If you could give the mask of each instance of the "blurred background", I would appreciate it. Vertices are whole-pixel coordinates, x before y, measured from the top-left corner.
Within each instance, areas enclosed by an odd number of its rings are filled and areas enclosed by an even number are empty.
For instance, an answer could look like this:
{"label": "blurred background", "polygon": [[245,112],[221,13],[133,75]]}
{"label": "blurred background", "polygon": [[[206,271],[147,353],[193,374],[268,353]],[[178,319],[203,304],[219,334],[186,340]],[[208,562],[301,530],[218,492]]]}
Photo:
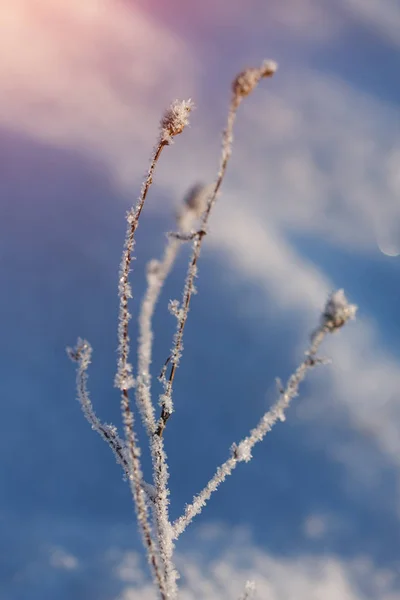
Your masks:
{"label": "blurred background", "polygon": [[[175,409],[164,436],[170,463],[171,515],[175,519],[226,458],[231,444],[243,437],[276,398],[275,377],[285,380],[298,364],[330,290],[344,287],[349,300],[359,306],[359,318],[327,341],[322,350],[334,363],[311,373],[287,416],[255,449],[253,462],[239,467],[177,543],[177,560],[182,576],[182,599],[237,599],[248,577],[257,580],[259,600],[393,600],[400,597],[400,331],[399,308],[400,282],[400,5],[394,0],[209,0],[197,3],[178,0],[3,0],[0,5],[0,227],[1,335],[0,502],[0,600],[129,600],[153,598],[128,488],[109,449],[85,422],[76,399],[74,369],[64,350],[82,336],[95,348],[89,382],[92,400],[101,419],[120,425],[119,396],[113,385],[116,366],[117,277],[125,230],[125,214],[137,197],[157,133],[160,116],[174,98],[195,100],[190,126],[162,156],[137,235],[132,311],[136,317],[144,285],[145,262],[161,253],[177,207],[191,184],[214,181],[233,77],[246,66],[258,66],[265,57],[278,61],[279,71],[240,106],[231,164],[203,246],[198,280],[185,337],[185,352],[176,378]],[[184,247],[165,289],[155,319],[154,375],[167,357],[175,324],[167,309],[168,300],[181,297],[189,248]],[[132,320],[132,339],[137,337],[136,319]],[[145,471],[150,459],[144,449]]]}

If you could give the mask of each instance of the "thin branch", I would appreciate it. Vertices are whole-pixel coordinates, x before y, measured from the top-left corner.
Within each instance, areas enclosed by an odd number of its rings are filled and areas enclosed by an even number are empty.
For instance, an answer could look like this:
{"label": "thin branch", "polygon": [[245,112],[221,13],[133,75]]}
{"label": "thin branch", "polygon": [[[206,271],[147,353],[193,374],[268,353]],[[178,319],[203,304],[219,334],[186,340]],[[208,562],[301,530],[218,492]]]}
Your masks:
{"label": "thin branch", "polygon": [[[232,152],[233,134],[233,129],[238,109],[243,99],[252,92],[262,77],[271,77],[275,73],[277,66],[271,61],[265,61],[260,69],[248,69],[239,75],[232,84],[232,96],[228,113],[227,124],[223,134],[222,149],[219,169],[212,193],[210,195],[206,209],[202,216],[200,230],[194,237],[193,248],[184,288],[181,313],[174,338],[173,347],[170,355],[166,362],[161,379],[164,386],[164,392],[160,398],[161,404],[161,413],[157,428],[157,435],[161,437],[171,413],[173,384],[182,351],[183,336],[194,288],[194,281],[197,275],[197,265],[201,250],[202,243],[207,227],[211,211],[215,203],[226,172],[227,166]],[[171,366],[168,378],[165,376],[167,364]]]}
{"label": "thin branch", "polygon": [[134,237],[147,194],[152,182],[154,170],[161,153],[168,141],[160,138],[153,155],[148,173],[137,205],[130,210],[127,215],[127,230],[119,277],[119,294],[120,302],[118,332],[119,345],[118,350],[119,357],[117,374],[115,378],[115,386],[121,390],[121,405],[127,451],[129,471],[129,480],[136,510],[137,516],[148,558],[153,570],[154,576],[162,598],[168,598],[164,580],[158,562],[157,551],[152,536],[145,497],[139,449],[134,431],[134,416],[131,408],[128,390],[134,386],[132,366],[129,362],[129,336],[128,329],[131,316],[128,309],[128,301],[132,296],[130,285],[128,281],[134,246]]}
{"label": "thin branch", "polygon": [[162,563],[167,588],[170,595],[169,598],[175,598],[177,593],[177,586],[176,582],[178,574],[173,562],[173,555],[174,547],[172,527],[169,516],[169,498],[170,492],[168,486],[169,473],[163,438],[153,434],[151,438],[151,451],[153,467],[153,477],[155,493],[154,499],[153,512],[160,556]]}
{"label": "thin branch", "polygon": [[156,428],[156,423],[154,409],[151,399],[151,380],[150,369],[152,358],[153,337],[152,322],[155,308],[165,281],[176,259],[181,243],[178,239],[169,239],[165,248],[161,261],[153,260],[149,263],[147,270],[147,289],[141,307],[139,319],[138,362],[137,368],[136,391],[136,401],[141,414],[143,423],[149,436],[153,435]]}
{"label": "thin branch", "polygon": [[189,189],[177,215],[177,224],[180,231],[175,234],[170,234],[161,260],[152,259],[147,266],[147,288],[141,306],[139,318],[138,358],[136,388],[136,401],[142,417],[142,421],[149,436],[153,435],[156,429],[154,410],[151,400],[151,377],[150,368],[152,360],[152,352],[154,337],[152,327],[152,322],[155,309],[165,282],[177,258],[182,242],[192,240],[196,233],[191,233],[191,229],[203,212],[207,204],[210,187],[201,184],[197,184]]}
{"label": "thin branch", "polygon": [[151,378],[150,369],[152,354],[153,340],[152,321],[155,308],[165,281],[175,261],[181,244],[179,240],[170,238],[167,243],[162,260],[158,261],[154,260],[149,263],[147,271],[148,286],[142,304],[139,318],[138,371],[136,386],[136,402],[142,416],[142,420],[149,436],[153,466],[154,499],[153,512],[161,561],[163,565],[164,577],[167,587],[172,597],[176,596],[177,590],[176,585],[177,573],[173,563],[173,550],[172,531],[168,511],[169,495],[168,484],[168,470],[163,442],[161,438],[155,436],[156,423],[151,398]]}
{"label": "thin branch", "polygon": [[280,391],[280,397],[270,410],[263,415],[258,424],[247,437],[237,444],[233,444],[231,448],[231,457],[221,465],[203,490],[194,498],[192,503],[186,506],[184,514],[173,523],[174,540],[178,538],[195,516],[199,514],[213,493],[218,487],[232,472],[239,462],[247,462],[251,460],[252,456],[251,452],[256,443],[260,442],[278,421],[285,421],[285,412],[291,402],[298,394],[299,386],[310,369],[325,362],[317,358],[317,352],[326,335],[339,329],[350,319],[354,318],[357,309],[356,305],[349,305],[342,289],[330,295],[324,309],[320,324],[311,337],[310,345],[305,354],[305,358],[296,370],[290,377],[285,388]]}
{"label": "thin branch", "polygon": [[[168,513],[169,493],[167,484],[169,477],[163,440],[159,436],[155,436],[155,426],[154,410],[151,400],[151,378],[150,369],[152,357],[153,338],[152,321],[156,305],[165,282],[174,264],[183,241],[178,236],[168,238],[162,259],[150,261],[147,268],[147,278],[148,286],[141,307],[139,318],[138,362],[136,388],[136,401],[141,414],[143,423],[149,435],[153,465],[154,481],[153,511],[161,560],[164,567],[164,574],[168,588],[172,594],[176,594],[176,582],[177,574],[172,561],[173,550],[172,531]],[[205,207],[201,202],[204,190],[203,186],[195,186],[187,194],[177,219],[180,230],[179,235],[185,236],[197,219],[199,206]]]}
{"label": "thin branch", "polygon": [[131,317],[128,308],[128,300],[132,298],[132,294],[129,282],[129,277],[130,269],[134,247],[134,238],[146,197],[152,182],[155,168],[162,151],[168,142],[161,139],[157,145],[154,153],[146,179],[143,185],[140,198],[136,206],[131,209],[127,214],[127,229],[123,254],[121,262],[119,277],[119,295],[120,301],[118,335],[119,342],[118,351],[119,355],[118,364],[118,369],[115,381],[115,386],[122,390],[126,390],[134,386],[134,382],[132,372],[132,365],[128,363],[129,351],[129,342],[130,340],[128,331],[129,323]]}
{"label": "thin branch", "polygon": [[87,381],[88,377],[87,372],[89,366],[91,362],[92,350],[91,346],[86,340],[78,339],[75,349],[67,348],[67,352],[71,360],[78,363],[76,382],[78,394],[78,399],[85,417],[87,419],[93,430],[97,431],[113,452],[117,461],[122,467],[126,475],[129,475],[128,463],[125,456],[126,452],[124,443],[118,435],[116,427],[110,424],[102,423],[95,413],[87,387]]}
{"label": "thin branch", "polygon": [[[145,501],[147,491],[144,490],[147,484],[144,484],[141,474],[139,461],[134,457],[130,465],[127,459],[123,442],[119,438],[114,427],[107,425],[103,425],[99,420],[94,412],[87,388],[87,370],[90,363],[92,350],[90,344],[84,340],[79,340],[76,349],[67,349],[70,358],[78,363],[77,374],[77,380],[78,398],[85,416],[94,429],[105,439],[113,451],[124,470],[131,484],[132,491],[135,499],[135,505],[137,510],[138,520],[142,527],[143,538],[148,552],[149,560],[153,567],[157,584],[162,593],[164,585],[157,562],[157,558],[152,540],[149,526],[147,522],[147,509]],[[165,594],[162,598],[168,598]]]}
{"label": "thin branch", "polygon": [[[121,263],[119,279],[119,293],[120,303],[118,333],[118,367],[114,385],[121,390],[121,405],[130,471],[129,479],[136,509],[137,515],[149,561],[153,569],[155,578],[162,598],[173,598],[174,595],[160,569],[156,547],[154,543],[148,516],[139,449],[134,430],[134,417],[129,396],[129,391],[135,384],[132,372],[132,366],[129,362],[129,336],[128,329],[131,316],[128,309],[128,302],[132,295],[129,280],[130,268],[134,246],[134,238],[146,197],[153,180],[154,171],[159,158],[164,147],[171,144],[174,137],[182,132],[188,123],[188,116],[193,106],[190,100],[181,102],[175,101],[164,114],[161,121],[161,131],[138,202],[127,214],[127,230]],[[149,403],[142,404],[144,415],[149,420],[148,427],[151,427],[152,408],[150,398]],[[163,542],[158,535],[158,545]],[[170,566],[164,564],[164,571]]]}
{"label": "thin branch", "polygon": [[[119,342],[118,350],[119,356],[115,386],[122,390],[127,390],[135,385],[132,373],[132,366],[128,363],[129,349],[129,338],[128,331],[129,321],[131,317],[128,310],[128,301],[133,297],[128,279],[134,246],[134,236],[139,223],[139,219],[150,187],[153,181],[153,174],[163,149],[172,143],[174,137],[180,134],[188,123],[188,116],[193,106],[191,100],[181,102],[175,101],[162,117],[160,137],[155,149],[146,178],[143,184],[138,203],[127,213],[127,229],[119,276],[119,294],[120,302],[118,336]],[[127,409],[129,413],[129,399]]]}
{"label": "thin branch", "polygon": [[[153,474],[154,494],[152,506],[160,556],[163,566],[163,575],[169,589],[176,595],[176,572],[172,562],[173,547],[171,526],[168,513],[168,472],[164,448],[162,443],[157,443],[154,436],[156,425],[153,405],[151,399],[151,380],[150,369],[152,354],[153,340],[152,321],[155,308],[161,291],[167,277],[175,261],[181,242],[175,239],[169,239],[161,261],[151,261],[148,266],[147,275],[148,286],[143,300],[139,317],[138,359],[136,389],[136,402],[141,414],[143,423],[149,436],[153,466]],[[158,437],[158,442],[163,441]]]}
{"label": "thin branch", "polygon": [[[87,419],[93,430],[97,431],[101,437],[111,449],[115,456],[117,461],[121,466],[128,481],[129,477],[129,465],[126,456],[126,449],[124,441],[119,436],[116,427],[110,424],[102,423],[95,413],[89,394],[87,387],[87,371],[91,361],[92,349],[90,345],[86,340],[78,339],[77,344],[75,348],[67,348],[67,352],[71,360],[78,363],[76,383],[78,394],[78,399],[85,417]],[[148,501],[154,503],[155,492],[153,486],[143,481],[144,490]]]}
{"label": "thin branch", "polygon": [[154,570],[155,578],[163,599],[168,599],[164,590],[164,583],[158,566],[156,554],[147,517],[146,495],[150,499],[149,486],[143,480],[141,472],[139,458],[136,454],[136,444],[133,436],[134,456],[127,460],[124,444],[117,434],[115,428],[101,423],[94,412],[87,388],[87,370],[90,363],[92,350],[90,345],[87,341],[79,339],[75,349],[67,348],[68,353],[71,359],[78,363],[77,374],[77,380],[78,398],[85,416],[94,429],[106,440],[116,456],[118,461],[122,466],[130,482],[135,501],[138,519],[142,529],[143,537],[149,560]]}

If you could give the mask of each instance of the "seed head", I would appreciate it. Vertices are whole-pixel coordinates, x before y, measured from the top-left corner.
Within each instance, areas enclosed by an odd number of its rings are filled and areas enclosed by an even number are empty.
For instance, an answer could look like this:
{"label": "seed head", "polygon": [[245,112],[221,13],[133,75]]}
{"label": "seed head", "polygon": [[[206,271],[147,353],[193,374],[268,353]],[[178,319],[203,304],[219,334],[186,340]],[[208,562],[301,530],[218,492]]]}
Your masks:
{"label": "seed head", "polygon": [[188,190],[184,197],[183,202],[177,213],[177,221],[179,229],[184,232],[188,232],[194,225],[195,221],[201,217],[207,207],[208,200],[215,184],[205,185],[201,183],[196,183]]}
{"label": "seed head", "polygon": [[342,288],[331,294],[328,299],[322,316],[323,325],[327,327],[332,332],[340,328],[349,320],[355,318],[356,313],[358,306],[351,304],[349,304]]}
{"label": "seed head", "polygon": [[260,68],[249,68],[243,71],[237,76],[232,85],[233,93],[238,97],[244,97],[250,94],[256,86],[261,78],[266,77],[270,77],[277,71],[277,64],[273,61],[268,60],[263,62]]}
{"label": "seed head", "polygon": [[160,127],[161,125],[161,140],[170,143],[173,137],[181,133],[188,124],[189,122],[189,114],[194,106],[193,102],[190,99],[186,101],[179,101],[177,100],[172,103],[170,107],[164,114],[161,120]]}

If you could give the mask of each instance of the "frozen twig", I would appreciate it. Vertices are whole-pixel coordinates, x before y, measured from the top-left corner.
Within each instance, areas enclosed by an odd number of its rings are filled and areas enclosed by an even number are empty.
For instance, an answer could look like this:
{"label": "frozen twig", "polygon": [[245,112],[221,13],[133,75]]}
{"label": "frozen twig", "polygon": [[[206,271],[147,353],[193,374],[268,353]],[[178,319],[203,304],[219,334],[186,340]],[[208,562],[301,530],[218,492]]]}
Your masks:
{"label": "frozen twig", "polygon": [[174,547],[172,526],[169,517],[169,493],[168,482],[169,476],[166,452],[164,448],[164,439],[153,433],[150,443],[153,467],[154,497],[153,513],[160,556],[163,568],[163,572],[167,588],[169,594],[168,598],[175,598],[177,593],[177,587],[176,582],[178,575],[173,562],[173,555]]}
{"label": "frozen twig", "polygon": [[78,339],[77,344],[75,348],[67,348],[67,352],[71,360],[78,363],[76,384],[77,386],[78,398],[84,415],[90,424],[93,430],[97,431],[110,447],[114,454],[118,462],[122,467],[127,477],[129,472],[124,442],[118,435],[116,428],[110,424],[102,423],[97,416],[92,405],[87,387],[87,371],[91,361],[92,349],[90,345],[86,340]]}
{"label": "frozen twig", "polygon": [[[275,73],[277,66],[273,61],[265,61],[260,68],[251,68],[244,71],[237,76],[232,85],[232,96],[229,108],[227,124],[223,134],[221,156],[219,169],[215,183],[208,199],[207,206],[201,218],[201,226],[199,232],[194,236],[192,253],[185,283],[180,313],[171,353],[166,362],[161,377],[164,387],[164,392],[160,398],[161,404],[161,413],[157,428],[157,434],[161,437],[172,411],[172,395],[174,379],[182,351],[183,336],[194,288],[194,281],[197,275],[197,265],[201,250],[202,241],[207,228],[209,217],[225,175],[230,156],[232,152],[233,132],[237,111],[243,99],[254,90],[261,78],[270,77]],[[166,376],[167,366],[170,366],[169,377]]]}
{"label": "frozen twig", "polygon": [[141,479],[140,463],[138,466],[138,461],[130,461],[127,455],[125,444],[119,437],[116,431],[115,427],[101,423],[94,411],[87,388],[87,370],[91,361],[91,356],[92,350],[90,345],[87,341],[79,339],[75,349],[68,348],[67,350],[69,355],[72,360],[78,363],[77,374],[77,382],[78,398],[85,416],[94,430],[96,430],[112,449],[118,461],[123,468],[125,473],[131,484],[135,498],[138,517],[139,522],[142,526],[142,530],[144,541],[146,545],[149,559],[153,567],[158,587],[162,590],[164,585],[157,562],[157,558],[153,542],[151,537],[150,528],[147,522],[147,510],[145,500],[148,490],[144,491],[147,485]]}
{"label": "frozen twig", "polygon": [[[168,515],[168,471],[163,441],[161,437],[155,435],[155,426],[154,411],[151,401],[151,377],[150,370],[152,355],[153,340],[152,321],[156,305],[167,277],[174,264],[183,240],[176,237],[170,237],[167,242],[162,259],[150,261],[147,268],[147,289],[141,307],[139,319],[138,363],[136,387],[136,400],[142,415],[143,422],[149,435],[154,473],[154,502],[153,511],[160,553],[164,568],[164,574],[170,590],[176,594],[176,573],[172,563],[173,546],[171,526]],[[189,191],[177,218],[179,228],[182,236],[186,235],[197,219],[205,188],[201,186],[197,186]]]}
{"label": "frozen twig", "polygon": [[[124,441],[119,436],[116,427],[111,424],[102,423],[95,413],[89,394],[87,387],[87,369],[91,362],[92,349],[90,345],[86,340],[78,339],[77,344],[75,348],[67,348],[67,353],[71,360],[78,363],[76,385],[77,383],[78,398],[84,415],[90,424],[93,430],[97,431],[111,449],[115,456],[117,461],[121,466],[127,479],[129,478],[129,466],[126,454],[126,449]],[[143,481],[143,485],[148,501],[153,503],[155,494],[153,486]]]}
{"label": "frozen twig", "polygon": [[[159,139],[153,154],[148,172],[142,188],[138,203],[127,214],[127,229],[123,254],[121,262],[119,278],[119,293],[120,303],[118,336],[119,342],[118,352],[119,354],[118,367],[115,384],[120,390],[127,390],[135,385],[132,373],[132,367],[128,361],[129,351],[129,341],[128,328],[130,317],[128,309],[128,301],[132,296],[130,285],[128,280],[134,247],[134,236],[139,223],[139,219],[150,187],[152,183],[155,168],[164,147],[172,143],[172,138],[181,133],[188,122],[188,115],[192,107],[191,101],[175,101],[165,113],[161,121],[161,131]],[[151,407],[146,405],[143,410],[148,410],[151,421]]]}
{"label": "frozen twig", "polygon": [[180,245],[180,241],[172,238],[168,241],[161,261],[155,260],[150,261],[147,267],[147,289],[141,307],[139,319],[138,361],[136,383],[136,401],[141,414],[144,425],[149,436],[153,435],[156,427],[155,414],[151,399],[151,380],[150,369],[152,357],[153,338],[152,323],[153,314],[162,288],[167,277],[176,259]]}
{"label": "frozen twig", "polygon": [[153,259],[147,264],[147,288],[141,306],[139,318],[138,360],[136,386],[136,400],[142,416],[143,422],[149,436],[154,434],[156,427],[154,415],[154,409],[151,402],[151,378],[150,369],[152,358],[153,338],[152,321],[156,305],[165,282],[176,260],[182,242],[192,239],[195,233],[190,233],[192,227],[206,206],[207,196],[207,187],[197,183],[187,193],[177,216],[177,221],[179,232],[169,235],[161,260]]}
{"label": "frozen twig", "polygon": [[134,236],[139,222],[139,218],[151,183],[155,167],[163,149],[168,143],[162,136],[155,150],[146,179],[143,185],[140,198],[136,206],[127,213],[127,232],[120,270],[119,281],[119,293],[120,303],[118,333],[119,347],[118,369],[114,384],[121,390],[121,406],[123,419],[129,469],[129,479],[139,524],[148,558],[153,570],[156,583],[162,596],[167,598],[167,592],[164,579],[159,566],[156,547],[154,543],[148,518],[139,450],[134,431],[134,418],[129,399],[129,389],[134,386],[132,367],[129,361],[129,335],[128,331],[129,321],[131,317],[128,308],[128,301],[132,296],[129,281],[130,268],[134,246]]}
{"label": "frozen twig", "polygon": [[285,412],[292,400],[297,396],[300,384],[304,379],[308,370],[324,362],[317,357],[317,352],[327,333],[335,332],[349,320],[355,317],[357,307],[348,303],[342,289],[330,295],[324,309],[319,326],[312,334],[310,344],[304,359],[296,370],[290,377],[284,389],[281,390],[279,398],[269,411],[265,413],[255,428],[251,430],[250,434],[240,442],[232,445],[230,458],[217,468],[216,473],[201,492],[194,498],[192,503],[186,506],[184,514],[175,521],[173,525],[174,538],[177,539],[196,515],[200,513],[212,494],[218,487],[232,472],[239,462],[249,462],[252,457],[252,450],[256,443],[261,441],[277,422],[285,420]]}
{"label": "frozen twig", "polygon": [[[181,102],[175,101],[165,113],[161,121],[161,131],[138,202],[127,214],[127,230],[121,263],[119,279],[119,294],[120,302],[118,336],[119,343],[118,350],[119,357],[115,385],[121,392],[121,404],[130,473],[129,478],[139,523],[150,563],[153,568],[154,573],[162,598],[172,598],[165,577],[161,572],[148,518],[139,450],[134,431],[134,418],[130,403],[129,390],[135,384],[132,371],[132,366],[129,362],[129,338],[128,329],[131,316],[128,309],[128,302],[132,295],[128,279],[134,246],[134,238],[146,197],[153,180],[154,171],[159,158],[164,147],[172,143],[173,137],[180,134],[188,123],[188,116],[192,106],[191,100]],[[149,402],[144,402],[141,408],[144,415],[144,419],[149,421],[148,428],[152,425],[151,420],[153,415],[153,411],[150,399],[145,398]]]}

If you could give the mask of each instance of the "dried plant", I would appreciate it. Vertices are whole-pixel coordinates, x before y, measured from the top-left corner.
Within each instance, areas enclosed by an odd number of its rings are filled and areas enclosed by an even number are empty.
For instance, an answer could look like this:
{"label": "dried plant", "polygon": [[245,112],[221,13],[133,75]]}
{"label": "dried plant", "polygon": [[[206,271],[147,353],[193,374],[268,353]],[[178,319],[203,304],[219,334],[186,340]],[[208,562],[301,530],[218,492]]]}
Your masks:
{"label": "dried plant", "polygon": [[[130,359],[129,322],[131,318],[128,305],[132,295],[129,279],[135,243],[135,235],[144,204],[153,181],[154,171],[164,148],[172,143],[174,137],[183,132],[193,105],[191,101],[174,102],[161,119],[161,130],[137,204],[127,214],[127,229],[119,276],[118,360],[115,386],[120,390],[124,437],[120,437],[115,427],[101,422],[94,411],[87,388],[87,372],[91,359],[92,350],[88,342],[80,339],[74,349],[68,348],[69,357],[77,363],[77,384],[78,398],[85,416],[91,425],[109,445],[129,482],[144,546],[159,597],[163,600],[176,598],[178,574],[173,562],[174,542],[206,504],[211,495],[240,462],[249,462],[254,445],[262,440],[276,422],[285,420],[285,412],[293,398],[297,396],[300,384],[310,369],[327,361],[316,356],[325,335],[339,330],[349,319],[355,318],[356,307],[348,303],[342,290],[332,293],[324,307],[319,325],[311,336],[310,343],[304,358],[285,385],[279,383],[278,400],[245,438],[232,445],[229,458],[217,468],[213,477],[185,508],[183,514],[173,523],[169,517],[168,467],[164,445],[164,436],[167,423],[173,412],[173,387],[183,347],[183,337],[193,293],[201,249],[207,232],[209,219],[225,175],[232,149],[234,123],[240,104],[256,87],[262,78],[271,77],[277,69],[275,62],[265,61],[260,68],[250,68],[239,74],[233,82],[226,128],[223,134],[221,158],[215,183],[209,186],[195,185],[187,194],[177,216],[178,232],[169,235],[164,253],[160,260],[151,260],[147,267],[147,289],[140,308],[136,377]],[[181,245],[188,240],[193,244],[181,301],[170,301],[169,308],[177,323],[170,353],[164,364],[159,378],[163,387],[158,403],[160,412],[157,418],[151,391],[151,367],[153,342],[152,319],[163,286],[175,262]],[[136,406],[149,440],[153,469],[152,483],[146,482],[143,475],[130,390],[135,391]],[[254,582],[247,582],[241,599],[253,598]]]}

